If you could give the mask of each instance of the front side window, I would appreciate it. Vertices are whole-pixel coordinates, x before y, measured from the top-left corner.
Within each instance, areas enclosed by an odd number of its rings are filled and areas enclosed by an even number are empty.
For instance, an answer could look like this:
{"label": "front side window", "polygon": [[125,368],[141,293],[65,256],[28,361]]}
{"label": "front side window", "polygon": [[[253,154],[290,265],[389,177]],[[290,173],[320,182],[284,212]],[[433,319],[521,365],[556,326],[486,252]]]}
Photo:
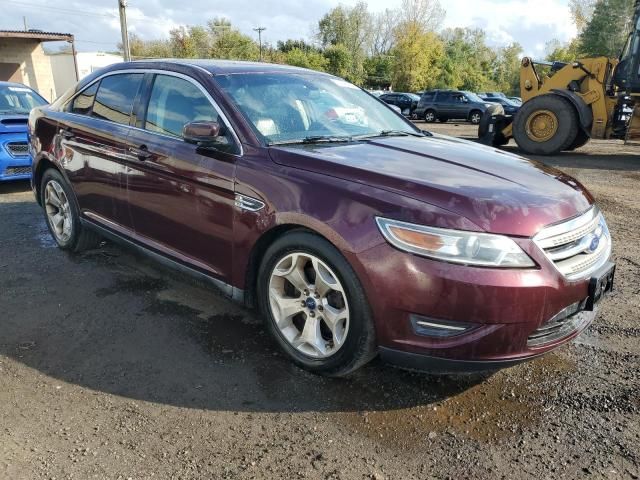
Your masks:
{"label": "front side window", "polygon": [[359,88],[343,80],[326,75],[305,73],[245,73],[215,76],[215,80],[237,106],[259,137],[268,145],[322,141],[347,141],[387,134],[418,135],[417,129]]}
{"label": "front side window", "polygon": [[101,80],[92,110],[92,116],[117,123],[127,125],[130,123],[131,116],[133,109],[133,105],[142,81],[143,73],[129,73],[127,74],[116,74],[105,77]]}
{"label": "front side window", "polygon": [[47,102],[30,88],[18,85],[6,85],[0,87],[0,114],[12,114],[25,115],[29,113],[32,108],[46,104]]}
{"label": "front side window", "polygon": [[229,146],[233,144],[230,130],[225,126],[216,109],[208,98],[196,85],[184,79],[167,75],[157,75],[154,81],[148,106],[144,128],[147,130],[178,138],[182,138],[184,126],[189,123],[200,121],[211,121],[218,122],[221,126],[221,133],[217,147]]}

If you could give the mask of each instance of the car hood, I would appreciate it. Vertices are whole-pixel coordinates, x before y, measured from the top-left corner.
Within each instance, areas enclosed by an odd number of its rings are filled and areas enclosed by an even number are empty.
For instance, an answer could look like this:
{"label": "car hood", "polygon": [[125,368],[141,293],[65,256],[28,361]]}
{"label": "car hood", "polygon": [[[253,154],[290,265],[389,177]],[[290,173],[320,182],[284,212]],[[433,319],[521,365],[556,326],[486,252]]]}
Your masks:
{"label": "car hood", "polygon": [[0,134],[7,133],[18,133],[27,132],[28,115],[14,115],[0,114]]}
{"label": "car hood", "polygon": [[534,236],[542,227],[577,215],[587,210],[593,202],[593,198],[579,182],[559,171],[536,161],[470,142],[440,135],[429,137],[392,137],[354,143],[271,147],[271,156],[276,163],[345,179],[379,188],[422,201],[465,217],[484,231],[526,237]]}

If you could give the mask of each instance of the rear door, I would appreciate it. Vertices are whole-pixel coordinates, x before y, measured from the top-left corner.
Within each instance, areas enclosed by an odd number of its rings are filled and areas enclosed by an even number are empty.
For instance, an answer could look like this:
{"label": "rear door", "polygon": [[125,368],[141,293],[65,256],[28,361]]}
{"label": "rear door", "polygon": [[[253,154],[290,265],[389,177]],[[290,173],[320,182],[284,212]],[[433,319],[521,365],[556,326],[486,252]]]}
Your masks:
{"label": "rear door", "polygon": [[[240,153],[240,145],[223,115],[205,88],[194,80],[183,75],[166,72],[149,74],[147,90],[139,107],[136,127],[128,137],[128,153],[135,158],[128,166],[125,173],[129,208],[137,239],[151,248],[197,268],[224,280],[228,279],[231,271],[234,204],[234,185],[235,163]],[[193,121],[219,121],[224,132],[217,147],[201,148],[182,139],[183,125]]]}
{"label": "rear door", "polygon": [[139,92],[143,76],[143,73],[114,73],[106,76],[86,88],[66,105],[65,110],[58,119],[59,128],[57,138],[60,163],[72,184],[82,213],[94,221],[118,230],[126,227],[127,222],[126,193],[122,184],[122,174],[128,156],[125,147],[135,99]]}

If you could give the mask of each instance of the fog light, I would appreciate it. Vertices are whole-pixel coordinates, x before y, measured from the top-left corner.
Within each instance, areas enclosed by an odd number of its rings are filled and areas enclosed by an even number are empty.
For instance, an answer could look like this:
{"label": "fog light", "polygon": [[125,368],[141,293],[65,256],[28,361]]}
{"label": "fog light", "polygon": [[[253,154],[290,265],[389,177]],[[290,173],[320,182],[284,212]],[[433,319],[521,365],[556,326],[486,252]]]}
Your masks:
{"label": "fog light", "polygon": [[410,319],[414,332],[419,335],[442,338],[452,337],[466,333],[474,329],[476,326],[475,324],[430,318],[416,315],[410,315]]}

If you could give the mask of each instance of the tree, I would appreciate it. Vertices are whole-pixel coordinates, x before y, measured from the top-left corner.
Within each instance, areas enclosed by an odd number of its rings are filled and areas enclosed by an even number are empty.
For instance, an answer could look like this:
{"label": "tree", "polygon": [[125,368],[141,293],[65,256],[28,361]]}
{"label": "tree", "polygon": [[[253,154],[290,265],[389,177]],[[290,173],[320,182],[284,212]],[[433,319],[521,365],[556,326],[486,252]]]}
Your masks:
{"label": "tree", "polygon": [[340,6],[333,9],[322,17],[318,24],[318,40],[324,49],[340,46],[348,52],[349,60],[344,77],[357,84],[363,84],[365,77],[364,61],[371,48],[373,17],[368,11],[366,2],[360,2],[350,8]]}
{"label": "tree", "polygon": [[493,79],[495,87],[498,91],[517,96],[520,96],[520,79],[521,59],[523,55],[523,50],[520,44],[516,43],[515,43],[499,49],[495,64]]}
{"label": "tree", "polygon": [[598,0],[593,11],[593,15],[586,25],[579,37],[581,53],[585,56],[597,56],[618,57],[623,48],[629,31],[633,13],[634,0]]}
{"label": "tree", "polygon": [[420,25],[415,23],[406,23],[397,28],[396,45],[393,51],[393,88],[399,91],[416,91],[435,86],[440,73],[439,62],[444,53],[444,47],[436,33],[427,31]]}
{"label": "tree", "polygon": [[326,57],[321,53],[311,50],[306,51],[298,48],[293,48],[285,53],[285,57],[284,60],[286,64],[321,71],[325,71],[328,63],[329,63]]}
{"label": "tree", "polygon": [[447,88],[453,88],[476,91],[492,89],[494,85],[493,74],[496,67],[497,56],[496,52],[487,46],[485,33],[481,29],[461,28],[445,30],[441,36],[444,43],[444,55],[440,61],[441,73],[436,86]]}
{"label": "tree", "polygon": [[556,39],[547,42],[546,47],[546,60],[551,62],[556,61],[567,63],[571,63],[580,58],[580,44],[577,38],[575,38],[569,42],[564,44]]}
{"label": "tree", "polygon": [[350,52],[343,44],[339,44],[328,47],[324,51],[324,55],[327,60],[327,72],[340,77],[348,77],[349,71],[351,64]]}
{"label": "tree", "polygon": [[225,59],[248,60],[259,60],[259,45],[250,37],[243,34],[238,30],[232,27],[230,22],[226,19],[216,18],[208,22],[209,33],[212,38],[210,57]]}
{"label": "tree", "polygon": [[579,32],[582,32],[590,20],[591,19],[596,2],[596,0],[569,0],[569,7],[575,24]]}

